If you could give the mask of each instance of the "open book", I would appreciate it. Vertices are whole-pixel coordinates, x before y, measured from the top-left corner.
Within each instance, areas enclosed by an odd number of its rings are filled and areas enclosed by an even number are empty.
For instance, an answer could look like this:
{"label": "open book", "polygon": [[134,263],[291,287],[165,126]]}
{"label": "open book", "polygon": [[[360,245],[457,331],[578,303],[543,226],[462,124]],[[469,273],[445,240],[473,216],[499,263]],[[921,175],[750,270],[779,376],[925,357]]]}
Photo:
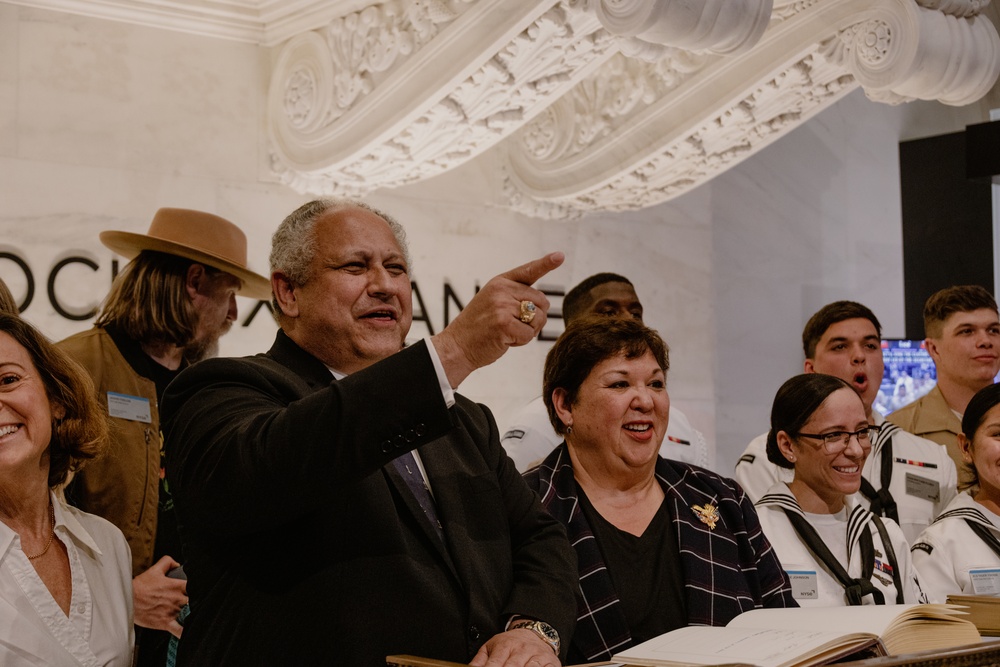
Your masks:
{"label": "open book", "polygon": [[628,665],[662,667],[700,665],[744,664],[762,667],[802,667],[825,664],[859,653],[859,658],[933,650],[978,643],[981,638],[976,626],[967,620],[963,611],[951,605],[927,604],[921,605],[855,606],[851,607],[760,609],[741,614],[724,627],[689,626],[667,633],[617,654],[612,660]]}
{"label": "open book", "polygon": [[977,626],[982,636],[1000,636],[1000,597],[983,596],[950,595],[946,598],[948,603],[962,607],[969,613],[969,620]]}

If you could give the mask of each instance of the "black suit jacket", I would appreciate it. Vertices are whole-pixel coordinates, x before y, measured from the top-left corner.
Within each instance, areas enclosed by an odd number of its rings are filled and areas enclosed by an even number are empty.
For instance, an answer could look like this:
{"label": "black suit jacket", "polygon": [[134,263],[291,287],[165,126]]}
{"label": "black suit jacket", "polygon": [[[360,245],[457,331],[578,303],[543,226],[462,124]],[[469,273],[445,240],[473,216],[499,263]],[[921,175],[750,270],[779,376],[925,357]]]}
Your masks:
{"label": "black suit jacket", "polygon": [[[445,406],[428,352],[422,343],[336,382],[324,365],[280,332],[270,352],[252,358],[207,360],[185,371],[169,387],[163,399],[167,476],[179,517],[191,605],[178,656],[181,665],[383,665],[386,654],[410,653],[465,663],[514,614],[542,619],[555,626],[567,645],[575,617],[576,565],[561,525],[546,514],[500,446],[496,425],[488,410],[460,396],[451,410]],[[405,484],[386,463],[402,452],[419,447],[448,543],[442,545]]]}

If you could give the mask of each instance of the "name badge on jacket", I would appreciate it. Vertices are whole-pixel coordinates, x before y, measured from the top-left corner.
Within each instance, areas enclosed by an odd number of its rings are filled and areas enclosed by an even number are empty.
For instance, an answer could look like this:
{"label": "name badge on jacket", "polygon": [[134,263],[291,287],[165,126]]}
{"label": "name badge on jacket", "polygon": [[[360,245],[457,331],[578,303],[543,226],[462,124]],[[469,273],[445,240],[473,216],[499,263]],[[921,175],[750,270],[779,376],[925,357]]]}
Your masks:
{"label": "name badge on jacket", "polygon": [[145,423],[151,423],[151,412],[150,401],[146,398],[122,394],[108,391],[107,393],[108,401],[108,409],[110,417],[115,417],[133,421],[137,421]]}

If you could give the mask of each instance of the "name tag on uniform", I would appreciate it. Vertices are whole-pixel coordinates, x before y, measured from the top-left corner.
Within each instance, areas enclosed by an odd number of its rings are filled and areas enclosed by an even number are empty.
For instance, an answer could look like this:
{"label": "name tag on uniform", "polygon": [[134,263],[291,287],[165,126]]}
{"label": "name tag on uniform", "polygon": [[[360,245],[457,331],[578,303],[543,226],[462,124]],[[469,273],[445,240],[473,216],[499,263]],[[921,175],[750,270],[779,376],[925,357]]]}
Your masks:
{"label": "name tag on uniform", "polygon": [[115,417],[133,421],[137,421],[145,423],[151,423],[151,412],[150,401],[146,398],[128,395],[112,392],[107,392],[108,402],[108,409],[110,417]]}
{"label": "name tag on uniform", "polygon": [[1000,569],[996,568],[988,569],[974,569],[970,570],[970,575],[971,581],[975,595],[983,595],[994,596],[1000,594]]}
{"label": "name tag on uniform", "polygon": [[922,499],[928,500],[935,503],[940,501],[940,485],[937,481],[930,479],[911,473],[906,473],[905,478],[905,490],[907,495],[913,496]]}
{"label": "name tag on uniform", "polygon": [[793,599],[802,599],[813,600],[818,599],[817,576],[816,571],[785,571],[790,581]]}

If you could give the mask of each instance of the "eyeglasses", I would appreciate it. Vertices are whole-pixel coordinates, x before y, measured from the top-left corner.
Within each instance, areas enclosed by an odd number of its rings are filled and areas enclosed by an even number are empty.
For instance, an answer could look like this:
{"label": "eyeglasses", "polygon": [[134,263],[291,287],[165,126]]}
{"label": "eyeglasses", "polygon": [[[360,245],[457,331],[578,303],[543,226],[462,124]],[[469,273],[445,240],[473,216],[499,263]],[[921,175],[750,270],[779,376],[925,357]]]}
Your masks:
{"label": "eyeglasses", "polygon": [[871,443],[880,431],[880,426],[874,425],[869,425],[855,431],[833,431],[822,434],[797,433],[797,437],[806,437],[822,441],[824,449],[827,454],[838,454],[848,447],[851,437],[856,437],[861,447],[867,449],[871,447]]}

